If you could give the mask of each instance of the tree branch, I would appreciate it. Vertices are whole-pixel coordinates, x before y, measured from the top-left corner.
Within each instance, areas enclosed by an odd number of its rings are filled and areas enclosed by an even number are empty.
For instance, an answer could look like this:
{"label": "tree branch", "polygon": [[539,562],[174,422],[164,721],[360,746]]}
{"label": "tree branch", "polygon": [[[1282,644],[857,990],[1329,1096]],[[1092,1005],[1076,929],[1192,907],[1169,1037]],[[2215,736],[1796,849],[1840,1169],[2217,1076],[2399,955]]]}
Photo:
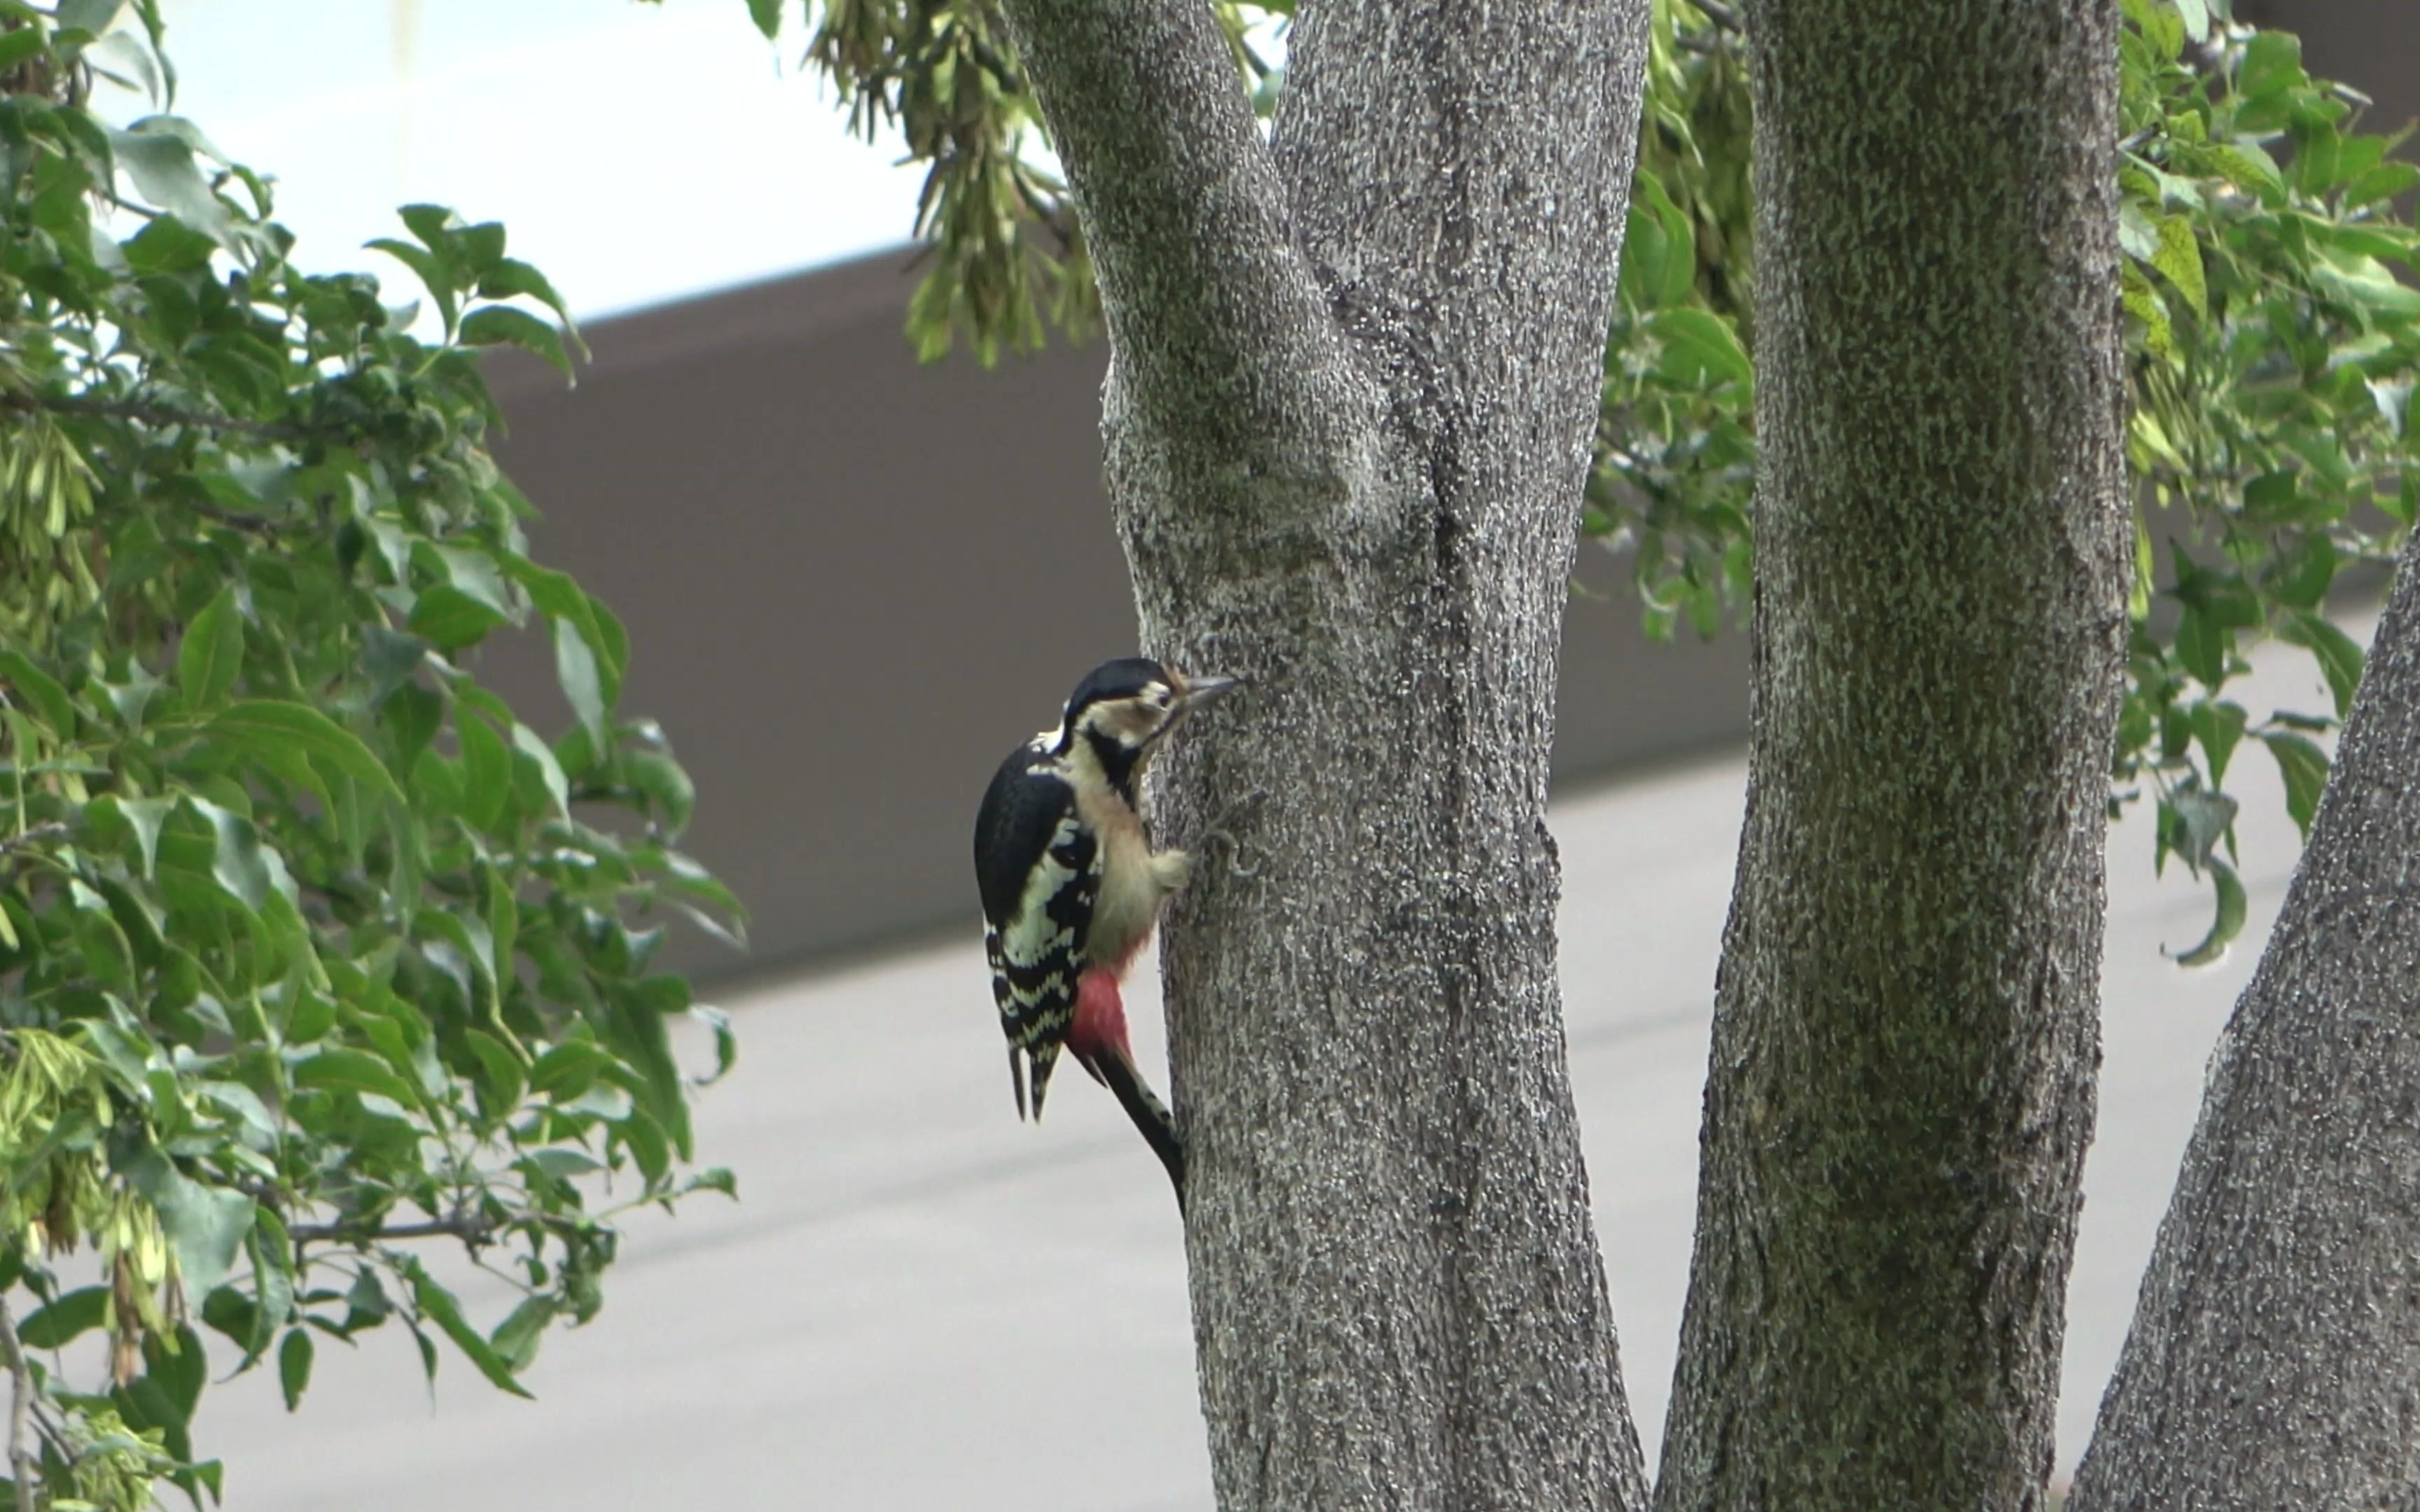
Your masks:
{"label": "tree branch", "polygon": [[0,1299],[0,1349],[11,1384],[9,1414],[8,1454],[14,1489],[16,1512],[36,1512],[36,1489],[29,1430],[34,1387],[30,1369],[14,1319],[5,1299]]}
{"label": "tree branch", "polygon": [[[1142,464],[1177,479],[1189,505],[1266,513],[1304,457],[1350,452],[1337,438],[1373,432],[1384,411],[1373,384],[1358,374],[1325,296],[1289,235],[1286,196],[1253,118],[1228,46],[1208,6],[1190,0],[1005,0],[1005,9],[1086,228],[1114,354],[1105,421],[1114,451],[1122,437],[1151,436],[1156,454]],[[1340,413],[1340,388],[1356,395]]]}
{"label": "tree branch", "polygon": [[160,428],[177,426],[235,432],[272,440],[304,440],[315,434],[310,426],[297,423],[264,422],[130,400],[104,399],[72,395],[39,395],[17,392],[0,392],[0,409],[28,413],[40,412],[123,420]]}
{"label": "tree branch", "polygon": [[1601,361],[1628,199],[1647,43],[1648,6],[1609,0],[1505,0],[1483,7],[1344,0],[1303,7],[1290,43],[1288,74],[1271,141],[1295,214],[1295,235],[1356,336],[1381,347],[1419,399],[1410,416],[1448,510],[1485,511],[1508,481],[1550,455],[1568,470],[1575,513],[1602,379]]}
{"label": "tree branch", "polygon": [[487,1242],[496,1234],[499,1226],[486,1218],[467,1213],[458,1213],[445,1218],[369,1227],[358,1224],[296,1225],[287,1227],[288,1237],[297,1243],[312,1242],[338,1242],[362,1243],[439,1237],[454,1237],[474,1244]]}
{"label": "tree branch", "polygon": [[66,837],[70,831],[70,826],[64,822],[52,821],[35,825],[17,836],[0,837],[0,856],[53,840]]}
{"label": "tree branch", "polygon": [[2307,844],[2265,952],[2211,1060],[2205,1097],[2071,1507],[2404,1505],[2420,1471],[2410,1402],[2420,1386],[2420,1130],[2410,1111],[2420,1074],[2420,889],[2412,886],[2412,856],[2420,854],[2420,535],[2407,543]]}

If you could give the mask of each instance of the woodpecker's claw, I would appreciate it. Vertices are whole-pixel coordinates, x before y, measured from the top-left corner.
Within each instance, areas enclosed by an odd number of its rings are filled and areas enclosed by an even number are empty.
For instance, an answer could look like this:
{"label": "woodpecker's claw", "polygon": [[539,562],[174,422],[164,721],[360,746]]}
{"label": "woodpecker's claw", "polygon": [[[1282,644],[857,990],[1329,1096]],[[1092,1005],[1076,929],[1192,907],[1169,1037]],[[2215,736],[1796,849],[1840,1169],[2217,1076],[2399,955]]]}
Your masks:
{"label": "woodpecker's claw", "polygon": [[1248,867],[1243,864],[1244,845],[1226,826],[1243,811],[1265,800],[1268,795],[1265,791],[1259,791],[1227,807],[1200,835],[1197,845],[1205,849],[1214,841],[1222,843],[1227,847],[1230,857],[1229,873],[1240,878],[1252,879],[1260,875],[1258,867]]}

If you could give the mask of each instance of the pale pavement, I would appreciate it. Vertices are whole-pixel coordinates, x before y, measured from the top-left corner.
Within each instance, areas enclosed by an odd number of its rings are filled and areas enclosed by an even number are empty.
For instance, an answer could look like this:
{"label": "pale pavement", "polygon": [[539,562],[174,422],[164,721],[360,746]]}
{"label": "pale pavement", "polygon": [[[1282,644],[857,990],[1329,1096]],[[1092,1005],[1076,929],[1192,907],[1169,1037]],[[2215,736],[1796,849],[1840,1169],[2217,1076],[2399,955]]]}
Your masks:
{"label": "pale pavement", "polygon": [[[970,887],[963,936],[899,959],[820,975],[737,1000],[741,1066],[700,1108],[701,1153],[738,1171],[742,1203],[702,1199],[675,1220],[636,1222],[596,1324],[549,1338],[529,1403],[501,1396],[449,1353],[432,1412],[410,1338],[392,1329],[353,1354],[325,1346],[302,1412],[287,1417],[268,1371],[212,1388],[197,1438],[226,1459],[233,1512],[502,1512],[537,1506],[1168,1512],[1211,1507],[1177,1217],[1156,1163],[1108,1099],[1080,1078],[1065,1083],[1041,1130],[1016,1121],[988,998]],[[1631,1396],[1652,1460],[1661,1433],[1692,1230],[1697,1130],[1711,993],[1733,864],[1745,762],[1730,759],[1561,800],[1552,815],[1566,871],[1562,958],[1573,1071]],[[2271,762],[2247,742],[2236,768],[2251,917],[2246,937],[2220,966],[2188,974],[2163,957],[2197,940],[2211,910],[2207,891],[2179,875],[2153,880],[2148,812],[2118,825],[2112,844],[2101,1114],[2071,1302],[2060,1461],[2072,1465],[2130,1318],[2138,1278],[2196,1108],[2207,1053],[2267,933],[2296,852]],[[2306,662],[2269,660],[2260,689],[2304,709],[2325,706]],[[1155,969],[1142,962],[1129,1002],[1145,1064],[1160,1067]]]}

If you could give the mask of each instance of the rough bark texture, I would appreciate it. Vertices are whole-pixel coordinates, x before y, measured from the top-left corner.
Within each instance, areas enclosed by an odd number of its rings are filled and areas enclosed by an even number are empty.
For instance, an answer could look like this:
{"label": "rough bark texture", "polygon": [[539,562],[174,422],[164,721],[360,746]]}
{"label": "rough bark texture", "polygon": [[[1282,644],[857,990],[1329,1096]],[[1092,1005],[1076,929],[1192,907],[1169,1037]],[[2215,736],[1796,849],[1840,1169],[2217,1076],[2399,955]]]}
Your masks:
{"label": "rough bark texture", "polygon": [[1194,0],[1008,0],[1007,8],[1087,223],[1114,350],[1105,404],[1108,470],[1149,648],[1184,665],[1258,677],[1172,754],[1160,786],[1163,835],[1207,847],[1164,945],[1176,1099],[1189,1148],[1188,1242],[1203,1401],[1219,1502],[1230,1508],[1631,1508],[1644,1502],[1570,1097],[1555,972],[1556,857],[1543,823],[1559,635],[1635,139],[1646,0],[1303,4],[1274,143],[1261,142],[1206,7]]}
{"label": "rough bark texture", "polygon": [[2050,1469],[2064,1296],[2096,1069],[2104,801],[2126,620],[2114,162],[2116,6],[2108,0],[1765,0],[1753,8],[1760,449],[1751,793],[1722,968],[1703,1134],[1699,1235],[1657,1503],[1670,1510],[2037,1507]]}
{"label": "rough bark texture", "polygon": [[2405,554],[2304,855],[2259,966],[2213,1057],[2204,1104],[2139,1300],[2137,1313],[2069,1506],[2080,1512],[2114,1509],[2409,1508],[2420,1504],[2420,575],[2418,536]]}

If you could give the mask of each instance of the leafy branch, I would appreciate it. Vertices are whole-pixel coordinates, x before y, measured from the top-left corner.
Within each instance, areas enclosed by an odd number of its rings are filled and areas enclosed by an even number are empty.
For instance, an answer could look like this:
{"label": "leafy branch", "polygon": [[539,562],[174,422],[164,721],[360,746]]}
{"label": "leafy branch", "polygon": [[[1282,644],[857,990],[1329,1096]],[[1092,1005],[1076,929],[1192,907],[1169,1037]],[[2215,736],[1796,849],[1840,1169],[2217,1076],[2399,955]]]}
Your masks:
{"label": "leafy branch", "polygon": [[0,391],[0,409],[50,413],[130,421],[152,427],[188,427],[236,432],[263,439],[302,440],[315,433],[306,425],[202,412],[139,401],[101,398],[89,395],[43,395]]}
{"label": "leafy branch", "polygon": [[383,1226],[364,1226],[341,1223],[323,1225],[295,1225],[287,1227],[287,1236],[296,1242],[341,1242],[351,1245],[430,1238],[455,1238],[476,1247],[493,1239],[501,1227],[494,1221],[475,1214],[458,1214],[444,1218]]}
{"label": "leafy branch", "polygon": [[[731,1186],[721,1171],[695,1172],[690,1072],[672,1053],[671,1020],[709,1017],[720,1067],[735,1054],[728,1028],[656,963],[671,919],[736,936],[738,901],[676,844],[696,794],[659,728],[621,708],[629,637],[608,607],[531,554],[531,509],[489,451],[499,415],[479,371],[483,347],[519,345],[567,371],[580,344],[549,281],[508,253],[504,226],[407,205],[390,251],[438,314],[431,335],[370,276],[308,271],[274,217],[269,180],[228,160],[180,116],[105,120],[84,91],[95,27],[128,12],[109,49],[132,78],[166,79],[156,1],[77,3],[0,25],[0,162],[15,214],[0,255],[0,573],[17,587],[0,610],[0,1303],[24,1349],[106,1335],[106,1372],[81,1391],[31,1367],[14,1372],[18,1499],[136,1512],[171,1483],[200,1503],[221,1477],[193,1442],[210,1330],[235,1348],[239,1374],[271,1361],[289,1408],[308,1390],[316,1338],[403,1324],[433,1374],[441,1341],[514,1393],[551,1324],[596,1315],[623,1211]],[[482,648],[520,631],[548,639],[571,723],[549,733],[481,680]],[[512,1275],[520,1304],[484,1325],[397,1241],[450,1241]],[[57,1257],[91,1245],[104,1284],[71,1288]],[[146,213],[101,219],[118,199]]]}

